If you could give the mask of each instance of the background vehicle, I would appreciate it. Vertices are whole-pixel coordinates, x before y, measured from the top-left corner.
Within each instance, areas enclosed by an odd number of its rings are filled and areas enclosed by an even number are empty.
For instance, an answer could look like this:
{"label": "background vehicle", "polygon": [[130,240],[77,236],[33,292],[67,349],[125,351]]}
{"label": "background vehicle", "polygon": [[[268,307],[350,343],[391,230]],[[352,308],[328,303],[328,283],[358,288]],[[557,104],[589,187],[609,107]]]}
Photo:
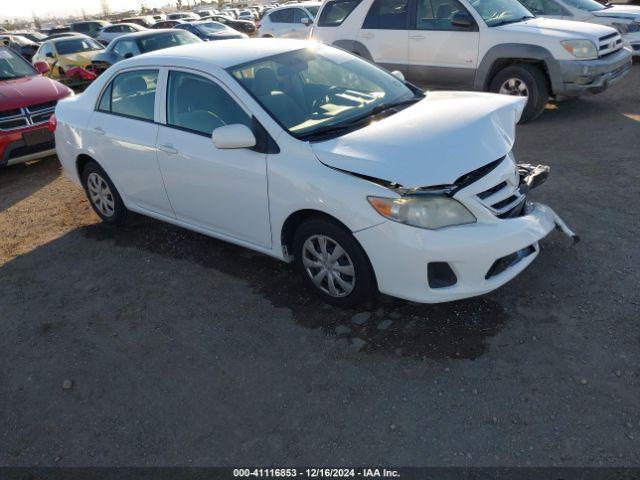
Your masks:
{"label": "background vehicle", "polygon": [[32,41],[32,42],[39,43],[45,40],[46,39],[46,35],[36,31],[16,31],[12,33],[16,34],[14,35],[19,35]]}
{"label": "background vehicle", "polygon": [[239,31],[250,35],[255,33],[257,29],[255,23],[251,21],[240,20],[234,19],[228,16],[222,15],[213,15],[208,17],[205,17],[201,20],[208,20],[217,22]]}
{"label": "background vehicle", "polygon": [[38,49],[40,45],[20,35],[6,34],[0,34],[0,44],[9,47],[18,53],[28,61],[30,61]]}
{"label": "background vehicle", "polygon": [[221,23],[210,21],[196,21],[194,22],[184,23],[176,26],[173,28],[188,31],[204,41],[222,40],[247,38],[247,35],[237,31]]}
{"label": "background vehicle", "polygon": [[622,36],[624,42],[631,48],[634,55],[640,56],[640,6],[626,5],[603,5],[593,0],[520,0],[522,4],[536,15],[549,18],[590,22],[609,26],[615,28]]}
{"label": "background vehicle", "polygon": [[110,25],[110,23],[106,21],[96,20],[91,21],[86,21],[76,22],[69,24],[69,28],[71,32],[81,33],[92,37],[96,37],[104,28]]}
{"label": "background vehicle", "polygon": [[118,21],[118,23],[131,23],[139,25],[146,28],[150,28],[156,23],[155,19],[151,16],[140,16],[136,17],[130,17],[124,18]]}
{"label": "background vehicle", "polygon": [[238,18],[239,20],[254,21],[257,19],[257,15],[251,10],[243,10],[239,13]]}
{"label": "background vehicle", "polygon": [[95,40],[86,36],[76,36],[70,37],[60,38],[44,42],[33,57],[32,61],[34,64],[38,62],[46,62],[50,70],[49,75],[53,78],[60,79],[66,76],[66,72],[73,67],[80,67],[89,71],[93,70],[91,62],[94,56],[103,51],[104,47]]}
{"label": "background vehicle", "polygon": [[137,24],[133,23],[121,23],[117,24],[114,24],[107,27],[102,30],[97,37],[97,40],[104,45],[108,45],[111,41],[120,36],[135,32],[142,31],[146,30],[146,28]]}
{"label": "background vehicle", "polygon": [[80,33],[74,32],[61,32],[63,33],[58,33],[52,34],[46,37],[42,42],[59,38],[80,37],[87,37],[89,36]]}
{"label": "background vehicle", "polygon": [[527,105],[520,121],[529,121],[540,115],[550,97],[576,96],[587,92],[598,93],[624,78],[631,68],[631,53],[623,47],[621,36],[613,28],[586,23],[537,18],[516,0],[364,0],[359,3],[342,0],[328,0],[322,7],[312,33],[312,39],[339,46],[391,69],[399,69],[411,81],[432,87],[472,89],[527,97]]}
{"label": "background vehicle", "polygon": [[192,12],[176,12],[168,14],[167,15],[166,19],[169,20],[174,20],[193,21],[200,20],[200,16]]}
{"label": "background vehicle", "polygon": [[539,241],[563,222],[549,207],[527,201],[519,185],[537,185],[544,179],[547,169],[516,165],[512,152],[516,123],[525,99],[471,92],[431,92],[427,95],[374,65],[340,49],[309,42],[255,39],[183,46],[178,49],[158,51],[118,63],[82,95],[61,103],[57,110],[56,150],[66,173],[85,188],[93,209],[106,222],[117,225],[125,220],[128,209],[250,248],[289,262],[293,260],[305,283],[326,301],[348,307],[372,298],[379,288],[384,293],[421,302],[440,302],[487,293],[518,275],[539,254]]}
{"label": "background vehicle", "polygon": [[166,14],[156,14],[152,15],[153,19],[157,22],[166,20]]}
{"label": "background vehicle", "polygon": [[0,167],[32,160],[54,154],[54,139],[47,127],[49,119],[53,113],[58,100],[73,93],[70,89],[53,80],[42,76],[25,60],[9,48],[0,46]]}
{"label": "background vehicle", "polygon": [[154,29],[169,29],[174,27],[180,24],[187,23],[189,23],[182,20],[164,20],[156,22],[152,27],[149,28]]}
{"label": "background vehicle", "polygon": [[199,38],[189,32],[180,30],[172,29],[156,30],[152,30],[144,31],[125,35],[114,40],[110,44],[104,51],[98,54],[92,59],[93,71],[97,74],[101,73],[112,65],[118,62],[131,57],[152,51],[187,44],[201,42]]}
{"label": "background vehicle", "polygon": [[276,8],[271,10],[261,19],[258,31],[258,36],[263,37],[290,38],[303,39],[309,38],[313,21],[322,3],[306,2],[305,3],[293,4]]}
{"label": "background vehicle", "polygon": [[217,14],[217,10],[213,9],[203,9],[196,12],[195,12],[198,16],[202,18],[210,16],[215,15]]}

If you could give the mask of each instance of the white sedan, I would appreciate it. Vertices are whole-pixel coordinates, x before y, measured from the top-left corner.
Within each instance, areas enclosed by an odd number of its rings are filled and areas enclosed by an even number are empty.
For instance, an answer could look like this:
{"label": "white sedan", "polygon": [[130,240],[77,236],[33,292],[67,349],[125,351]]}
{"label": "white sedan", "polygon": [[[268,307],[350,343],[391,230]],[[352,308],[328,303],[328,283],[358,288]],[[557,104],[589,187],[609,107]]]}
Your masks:
{"label": "white sedan", "polygon": [[573,234],[549,207],[525,200],[528,190],[546,178],[547,167],[517,166],[511,152],[516,124],[525,102],[520,98],[480,93],[433,92],[425,94],[400,78],[362,59],[333,47],[293,40],[232,40],[164,49],[119,62],[97,79],[83,94],[59,102],[53,122],[57,152],[66,173],[84,187],[94,211],[107,223],[121,224],[130,210],[295,263],[306,284],[333,305],[352,306],[372,298],[379,292],[420,302],[441,302],[482,294],[493,290],[518,275],[539,253],[538,242],[557,226]]}
{"label": "white sedan", "polygon": [[146,28],[140,25],[133,23],[119,23],[117,24],[109,25],[100,31],[96,38],[100,43],[107,45],[113,40],[121,36],[141,31],[147,30]]}

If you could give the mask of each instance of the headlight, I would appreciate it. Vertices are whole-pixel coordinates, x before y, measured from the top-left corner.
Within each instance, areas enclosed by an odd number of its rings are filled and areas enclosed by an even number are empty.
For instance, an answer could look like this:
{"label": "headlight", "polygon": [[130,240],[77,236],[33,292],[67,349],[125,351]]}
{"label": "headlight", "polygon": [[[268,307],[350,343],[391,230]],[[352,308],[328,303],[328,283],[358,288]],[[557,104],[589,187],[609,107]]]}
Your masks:
{"label": "headlight", "polygon": [[562,46],[570,53],[574,56],[578,58],[593,58],[597,57],[598,52],[596,46],[592,41],[588,40],[566,40],[561,42]]}
{"label": "headlight", "polygon": [[448,226],[467,224],[476,222],[476,217],[459,202],[451,198],[439,195],[417,195],[398,198],[368,197],[369,202],[377,212],[386,218],[401,223],[425,229],[436,229]]}

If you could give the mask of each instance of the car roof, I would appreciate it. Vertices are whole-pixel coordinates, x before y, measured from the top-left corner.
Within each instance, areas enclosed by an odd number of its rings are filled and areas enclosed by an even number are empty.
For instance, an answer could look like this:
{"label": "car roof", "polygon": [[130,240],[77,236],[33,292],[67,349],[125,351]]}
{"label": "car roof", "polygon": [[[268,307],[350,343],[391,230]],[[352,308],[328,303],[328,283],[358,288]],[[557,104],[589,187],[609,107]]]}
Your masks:
{"label": "car roof", "polygon": [[76,39],[89,39],[94,40],[93,38],[83,34],[77,34],[79,35],[75,35],[60,37],[44,40],[47,42],[57,43],[63,41],[71,40]]}
{"label": "car roof", "polygon": [[126,40],[143,38],[161,35],[171,33],[185,34],[184,30],[164,28],[162,29],[149,29],[141,31],[131,33],[124,35],[118,37],[112,41],[114,44],[122,40]]}
{"label": "car roof", "polygon": [[270,39],[266,41],[260,38],[251,38],[249,39],[232,39],[221,41],[189,44],[151,52],[135,58],[139,62],[146,58],[147,63],[159,62],[168,64],[178,59],[191,61],[195,64],[204,62],[224,69],[270,56],[306,48],[310,45],[315,45],[315,42],[289,39]]}
{"label": "car roof", "polygon": [[270,14],[274,12],[282,9],[291,8],[296,8],[303,7],[301,8],[312,6],[320,6],[323,4],[320,2],[300,2],[296,3],[291,3],[283,5],[271,9],[267,12]]}

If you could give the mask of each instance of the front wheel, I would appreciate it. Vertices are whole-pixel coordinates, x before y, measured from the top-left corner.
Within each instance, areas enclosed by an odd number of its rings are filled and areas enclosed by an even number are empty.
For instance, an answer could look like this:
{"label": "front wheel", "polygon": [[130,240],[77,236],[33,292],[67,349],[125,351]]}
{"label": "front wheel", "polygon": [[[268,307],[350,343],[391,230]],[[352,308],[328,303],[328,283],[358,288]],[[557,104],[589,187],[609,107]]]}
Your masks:
{"label": "front wheel", "polygon": [[377,287],[373,270],[365,252],[350,232],[338,224],[323,218],[316,218],[304,222],[297,230],[294,237],[293,246],[296,266],[308,287],[328,303],[345,308],[353,307],[374,299],[377,294]]}
{"label": "front wheel", "polygon": [[498,72],[492,80],[490,86],[491,92],[515,96],[526,97],[527,103],[521,116],[520,123],[524,123],[535,119],[543,113],[546,104],[549,99],[549,91],[546,78],[543,72],[536,65],[522,64],[509,66]]}
{"label": "front wheel", "polygon": [[116,225],[124,223],[127,215],[127,210],[117,190],[109,177],[103,169],[94,161],[89,161],[82,170],[81,179],[90,203],[93,209],[96,213],[104,222]]}

